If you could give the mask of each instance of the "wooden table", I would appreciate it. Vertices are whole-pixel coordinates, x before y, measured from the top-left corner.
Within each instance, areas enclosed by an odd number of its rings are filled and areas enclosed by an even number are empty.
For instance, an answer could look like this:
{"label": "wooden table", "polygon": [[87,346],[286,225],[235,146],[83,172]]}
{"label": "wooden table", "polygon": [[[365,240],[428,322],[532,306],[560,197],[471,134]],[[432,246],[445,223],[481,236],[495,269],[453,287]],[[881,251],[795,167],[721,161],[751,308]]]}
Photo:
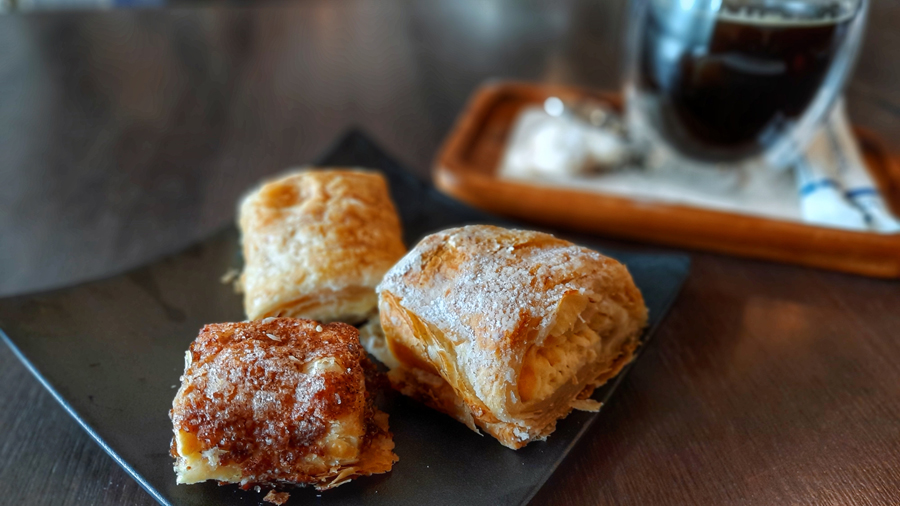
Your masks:
{"label": "wooden table", "polygon": [[[453,0],[422,2],[324,0],[235,8],[215,7],[0,17],[0,294],[22,293],[119,272],[198,240],[232,220],[238,195],[261,176],[310,160],[350,125],[359,125],[425,178],[433,155],[471,91],[486,78],[501,77],[616,88],[624,3],[617,0],[586,0],[525,7],[524,3]],[[900,283],[698,253],[689,282],[662,330],[590,434],[543,489],[537,504],[900,504]],[[152,504],[153,500],[70,419],[4,346],[0,351],[0,504]],[[900,2],[875,0],[861,65],[848,93],[854,120],[881,133],[895,147],[900,139]]]}

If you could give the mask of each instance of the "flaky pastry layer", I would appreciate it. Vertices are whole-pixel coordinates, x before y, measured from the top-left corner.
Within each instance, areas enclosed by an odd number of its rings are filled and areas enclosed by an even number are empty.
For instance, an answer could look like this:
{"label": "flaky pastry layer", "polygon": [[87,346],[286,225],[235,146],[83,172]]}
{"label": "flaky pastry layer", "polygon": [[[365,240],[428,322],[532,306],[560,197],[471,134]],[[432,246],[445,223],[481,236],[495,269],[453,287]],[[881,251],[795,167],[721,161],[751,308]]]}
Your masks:
{"label": "flaky pastry layer", "polygon": [[396,389],[454,417],[475,430],[482,429],[512,449],[547,437],[572,409],[598,410],[600,404],[588,398],[595,388],[614,376],[630,361],[647,320],[646,306],[626,267],[613,259],[546,234],[487,226],[467,226],[427,236],[388,273],[378,288],[380,317],[385,343],[374,347],[379,354],[389,349],[389,378]]}
{"label": "flaky pastry layer", "polygon": [[240,206],[239,217],[245,266],[239,283],[244,293],[244,307],[249,319],[277,316],[301,317],[325,321],[362,322],[374,312],[377,302],[374,289],[386,271],[405,253],[399,220],[385,180],[378,172],[346,169],[315,170],[309,169],[291,173],[266,183],[246,196]]}

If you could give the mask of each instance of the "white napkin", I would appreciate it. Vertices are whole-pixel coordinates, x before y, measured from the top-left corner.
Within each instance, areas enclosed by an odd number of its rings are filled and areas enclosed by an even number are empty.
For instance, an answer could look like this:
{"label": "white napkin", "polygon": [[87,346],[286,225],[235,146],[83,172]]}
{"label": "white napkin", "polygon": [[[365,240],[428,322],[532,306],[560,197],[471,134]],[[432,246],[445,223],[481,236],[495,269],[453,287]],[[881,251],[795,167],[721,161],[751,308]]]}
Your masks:
{"label": "white napkin", "polygon": [[524,110],[516,121],[499,170],[501,177],[628,197],[636,200],[683,204],[836,228],[883,233],[900,233],[900,222],[890,213],[864,165],[863,159],[849,126],[843,101],[840,101],[793,171],[778,171],[763,169],[741,172],[728,168],[720,170],[698,169],[663,163],[651,171],[636,167],[626,167],[609,171],[596,171],[597,167],[609,167],[627,159],[627,150],[614,133],[594,127],[569,115],[551,116],[538,106]]}
{"label": "white napkin", "polygon": [[812,141],[804,159],[799,162],[795,170],[804,218],[811,222],[826,225],[885,233],[900,233],[900,222],[891,214],[865,166],[865,162],[850,128],[844,101],[840,100],[835,106],[828,120]]}

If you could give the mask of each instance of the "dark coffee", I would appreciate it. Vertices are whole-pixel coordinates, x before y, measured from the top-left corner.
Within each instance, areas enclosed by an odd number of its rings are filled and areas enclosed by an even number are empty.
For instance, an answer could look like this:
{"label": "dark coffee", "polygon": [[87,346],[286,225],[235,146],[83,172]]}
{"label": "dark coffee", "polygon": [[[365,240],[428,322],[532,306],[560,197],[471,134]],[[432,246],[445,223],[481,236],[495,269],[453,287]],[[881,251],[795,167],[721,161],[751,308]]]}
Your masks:
{"label": "dark coffee", "polygon": [[837,8],[798,13],[775,7],[729,9],[726,5],[717,15],[703,19],[697,17],[680,19],[651,9],[641,40],[636,88],[638,101],[644,115],[653,121],[664,140],[685,155],[700,160],[713,162],[738,160],[760,153],[778,139],[804,112],[815,96],[846,36],[853,13]]}

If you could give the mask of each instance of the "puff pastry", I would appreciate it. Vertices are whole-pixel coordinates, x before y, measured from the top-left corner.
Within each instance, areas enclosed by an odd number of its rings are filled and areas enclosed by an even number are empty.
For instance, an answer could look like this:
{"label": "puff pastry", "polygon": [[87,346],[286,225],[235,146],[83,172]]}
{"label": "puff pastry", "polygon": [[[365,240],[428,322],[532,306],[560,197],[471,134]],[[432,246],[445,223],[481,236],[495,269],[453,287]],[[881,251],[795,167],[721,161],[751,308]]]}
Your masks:
{"label": "puff pastry", "polygon": [[244,307],[249,320],[271,316],[300,317],[323,321],[362,322],[374,313],[377,303],[375,288],[385,272],[404,255],[400,222],[383,176],[375,172],[359,170],[301,170],[265,184],[247,196],[240,205],[239,217],[245,266],[239,283],[244,292]]}
{"label": "puff pastry", "polygon": [[544,233],[504,229],[491,226],[467,226],[427,236],[388,272],[378,288],[380,319],[386,343],[377,346],[366,340],[372,352],[390,367],[388,375],[394,388],[458,419],[475,431],[483,430],[514,450],[552,434],[558,420],[574,409],[599,410],[599,403],[588,398],[594,389],[618,373],[632,358],[648,316],[641,294],[625,267],[615,260]]}
{"label": "puff pastry", "polygon": [[170,414],[175,435],[171,447],[178,484],[188,484],[210,480],[239,484],[245,489],[252,486],[313,485],[320,490],[336,487],[356,477],[387,472],[397,459],[386,415],[374,406],[367,383],[367,362],[354,327],[341,323],[322,325],[308,319],[268,318],[260,321],[206,325],[186,353],[185,371]]}

